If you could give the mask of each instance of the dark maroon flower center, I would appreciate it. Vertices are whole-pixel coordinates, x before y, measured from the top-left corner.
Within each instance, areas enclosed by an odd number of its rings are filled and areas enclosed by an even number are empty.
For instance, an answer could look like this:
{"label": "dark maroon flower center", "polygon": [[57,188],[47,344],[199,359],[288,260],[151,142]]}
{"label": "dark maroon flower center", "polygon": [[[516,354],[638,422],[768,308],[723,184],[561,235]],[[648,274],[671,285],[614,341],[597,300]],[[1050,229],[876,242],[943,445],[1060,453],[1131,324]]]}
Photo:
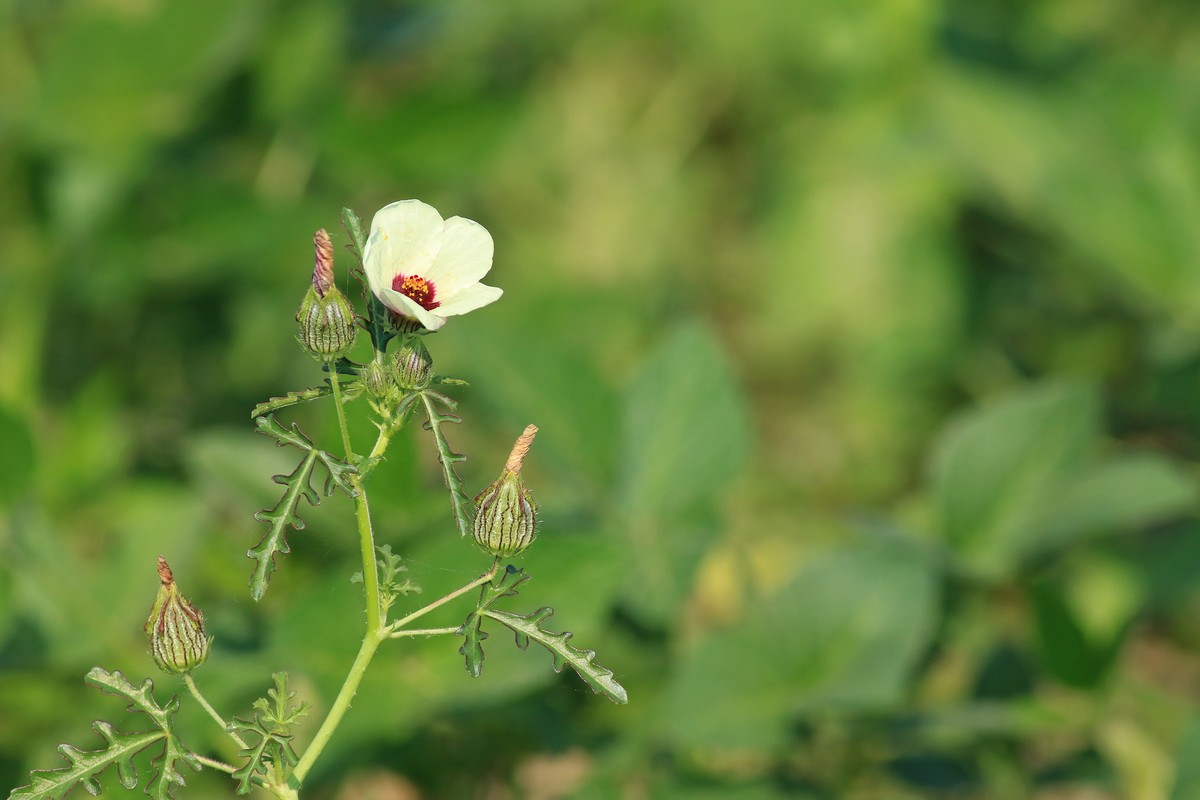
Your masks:
{"label": "dark maroon flower center", "polygon": [[425,309],[431,311],[439,306],[440,302],[436,300],[436,287],[432,282],[422,277],[414,275],[413,276],[397,275],[392,282],[392,289],[408,297]]}

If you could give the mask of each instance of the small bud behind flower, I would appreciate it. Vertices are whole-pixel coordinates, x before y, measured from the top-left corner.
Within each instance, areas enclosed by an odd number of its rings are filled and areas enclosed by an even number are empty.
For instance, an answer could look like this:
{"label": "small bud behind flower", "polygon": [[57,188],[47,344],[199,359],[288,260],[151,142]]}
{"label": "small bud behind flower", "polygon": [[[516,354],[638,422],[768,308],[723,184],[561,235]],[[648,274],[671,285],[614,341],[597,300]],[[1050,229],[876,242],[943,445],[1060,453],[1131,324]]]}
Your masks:
{"label": "small bud behind flower", "polygon": [[396,393],[396,389],[393,377],[387,369],[380,362],[373,360],[363,366],[359,373],[359,377],[363,385],[371,396],[379,400],[385,400],[391,397]]}
{"label": "small bud behind flower", "polygon": [[407,390],[422,389],[428,386],[431,378],[432,358],[421,338],[413,336],[405,338],[392,356],[392,361],[396,383],[401,388]]}
{"label": "small bud behind flower", "polygon": [[329,235],[323,229],[314,234],[315,262],[311,287],[306,295],[296,316],[300,330],[298,338],[307,351],[316,358],[328,362],[335,360],[346,353],[354,343],[357,333],[353,308],[334,283],[333,270],[333,248]]}
{"label": "small bud behind flower", "polygon": [[506,558],[519,554],[532,543],[536,535],[537,507],[520,474],[523,461],[537,432],[537,427],[529,424],[514,446],[500,477],[475,498],[476,510],[473,531],[475,541],[484,550],[497,557]]}
{"label": "small bud behind flower", "polygon": [[180,593],[166,560],[161,555],[158,559],[158,571],[161,585],[144,629],[150,639],[151,654],[160,668],[169,673],[186,673],[202,664],[208,656],[212,638],[206,636],[203,623],[203,615]]}

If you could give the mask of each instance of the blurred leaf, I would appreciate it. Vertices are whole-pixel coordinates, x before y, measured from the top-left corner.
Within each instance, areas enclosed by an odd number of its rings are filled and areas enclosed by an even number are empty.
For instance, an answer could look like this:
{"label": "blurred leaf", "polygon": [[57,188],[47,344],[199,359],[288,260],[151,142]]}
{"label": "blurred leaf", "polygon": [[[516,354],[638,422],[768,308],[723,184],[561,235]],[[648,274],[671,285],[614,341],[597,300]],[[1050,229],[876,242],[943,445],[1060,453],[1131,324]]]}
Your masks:
{"label": "blurred leaf", "polygon": [[540,429],[537,444],[538,457],[550,460],[566,468],[568,479],[587,478],[593,493],[605,491],[611,486],[619,442],[618,402],[611,387],[598,372],[593,361],[560,337],[546,335],[544,326],[532,327],[540,318],[525,321],[529,328],[493,331],[471,343],[472,357],[488,367],[487,379],[479,382],[478,392],[503,414],[505,420],[518,427],[534,422]]}
{"label": "blurred leaf", "polygon": [[1092,388],[1076,384],[1049,384],[1019,391],[987,407],[971,412],[947,427],[934,449],[932,482],[940,518],[940,534],[968,569],[992,579],[1010,574],[1028,555],[1054,549],[1080,537],[1143,525],[1180,513],[1194,503],[1196,493],[1190,480],[1160,457],[1149,455],[1116,456],[1096,462],[1099,434],[1098,397]]}
{"label": "blurred leaf", "polygon": [[780,591],[748,606],[746,617],[731,628],[709,634],[685,652],[667,693],[662,723],[672,740],[680,745],[771,748],[784,742],[788,725],[802,713],[834,709],[883,710],[900,701],[911,670],[929,642],[936,622],[937,578],[925,556],[908,543],[898,541],[841,548],[813,556]]}
{"label": "blurred leaf", "polygon": [[714,338],[703,326],[691,324],[676,330],[649,353],[625,393],[624,455],[620,477],[621,495],[631,516],[663,517],[701,499],[710,499],[738,475],[750,450],[750,431],[744,402],[736,378]]}
{"label": "blurred leaf", "polygon": [[7,408],[0,406],[0,477],[0,507],[10,505],[27,491],[37,467],[37,457],[35,452],[33,435],[25,421]]}
{"label": "blurred leaf", "polygon": [[1173,786],[1168,800],[1194,800],[1200,796],[1200,718],[1195,718],[1183,736],[1176,752],[1176,769]]}
{"label": "blurred leaf", "polygon": [[1062,480],[1053,495],[1047,498],[1033,526],[1038,536],[1037,548],[1051,549],[1088,534],[1126,529],[1159,521],[1186,511],[1195,504],[1197,489],[1193,479],[1165,458],[1151,454],[1133,454],[1125,456],[1116,456]]}
{"label": "blurred leaf", "polygon": [[660,624],[669,618],[690,589],[695,568],[718,529],[710,514],[724,490],[737,478],[750,451],[750,433],[745,404],[736,379],[711,335],[701,325],[691,324],[678,329],[652,350],[626,390],[624,438],[620,492],[627,513],[621,534],[628,543],[630,570],[625,596],[626,602],[640,616]]}

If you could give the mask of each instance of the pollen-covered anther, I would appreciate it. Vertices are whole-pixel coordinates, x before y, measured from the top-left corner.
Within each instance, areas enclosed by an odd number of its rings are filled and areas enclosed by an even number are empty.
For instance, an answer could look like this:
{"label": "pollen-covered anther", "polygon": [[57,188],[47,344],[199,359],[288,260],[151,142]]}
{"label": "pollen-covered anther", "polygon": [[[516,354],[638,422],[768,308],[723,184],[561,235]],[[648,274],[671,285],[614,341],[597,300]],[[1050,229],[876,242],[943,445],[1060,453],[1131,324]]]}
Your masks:
{"label": "pollen-covered anther", "polygon": [[418,275],[396,275],[392,282],[392,289],[411,299],[426,310],[433,310],[442,304],[436,300],[436,288],[434,283]]}

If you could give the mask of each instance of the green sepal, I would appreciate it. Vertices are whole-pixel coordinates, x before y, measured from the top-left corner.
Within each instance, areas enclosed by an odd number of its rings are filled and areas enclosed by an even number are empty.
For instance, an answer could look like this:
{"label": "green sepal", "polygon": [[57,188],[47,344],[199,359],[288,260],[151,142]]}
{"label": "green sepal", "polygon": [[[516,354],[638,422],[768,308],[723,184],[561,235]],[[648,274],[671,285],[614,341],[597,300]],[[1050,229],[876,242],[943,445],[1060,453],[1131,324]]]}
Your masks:
{"label": "green sepal", "polygon": [[312,487],[310,482],[315,464],[319,460],[326,469],[327,477],[323,488],[326,496],[330,496],[336,487],[352,497],[359,493],[350,481],[350,476],[357,471],[355,467],[319,449],[293,424],[290,430],[279,424],[271,415],[255,420],[260,433],[275,439],[280,446],[289,445],[308,451],[292,473],[272,476],[273,481],[286,487],[284,494],[274,507],[256,512],[254,518],[269,523],[269,529],[259,543],[247,551],[247,556],[257,562],[249,583],[253,600],[260,600],[269,586],[270,578],[276,567],[276,554],[290,553],[290,546],[285,538],[289,524],[294,530],[302,530],[306,525],[298,513],[300,500],[304,497],[313,507],[320,504],[320,496]]}
{"label": "green sepal", "polygon": [[455,634],[464,637],[464,643],[457,651],[464,656],[467,671],[473,677],[481,677],[485,655],[481,643],[490,636],[481,627],[483,614],[496,602],[502,598],[518,595],[518,586],[532,577],[520,569],[509,564],[504,571],[482,586],[476,608],[468,616]]}
{"label": "green sepal", "polygon": [[[448,491],[451,497],[454,520],[461,536],[466,537],[472,534],[475,509],[474,503],[467,494],[464,483],[455,470],[455,464],[466,460],[466,456],[455,452],[451,449],[442,429],[444,423],[461,423],[462,419],[453,413],[457,407],[457,403],[444,395],[427,389],[416,393],[424,403],[427,418],[422,427],[433,434]],[[447,413],[443,413],[436,408],[435,401],[446,408]]]}
{"label": "green sepal", "polygon": [[360,218],[352,209],[342,208],[342,223],[353,244],[347,247],[358,257],[359,267],[351,269],[351,274],[359,280],[363,288],[362,295],[367,312],[365,326],[371,338],[374,350],[380,353],[386,352],[388,342],[397,335],[391,324],[388,309],[371,291],[361,265],[366,243],[367,233]]}
{"label": "green sepal", "polygon": [[518,615],[503,611],[483,610],[482,614],[505,625],[514,631],[518,648],[525,651],[531,639],[546,648],[553,655],[553,669],[560,673],[565,666],[569,666],[598,694],[602,694],[615,703],[624,704],[628,702],[626,690],[614,679],[612,671],[595,663],[595,651],[575,648],[567,642],[573,635],[570,631],[554,632],[543,628],[542,624],[553,615],[554,611],[551,607],[544,607],[529,615]]}

